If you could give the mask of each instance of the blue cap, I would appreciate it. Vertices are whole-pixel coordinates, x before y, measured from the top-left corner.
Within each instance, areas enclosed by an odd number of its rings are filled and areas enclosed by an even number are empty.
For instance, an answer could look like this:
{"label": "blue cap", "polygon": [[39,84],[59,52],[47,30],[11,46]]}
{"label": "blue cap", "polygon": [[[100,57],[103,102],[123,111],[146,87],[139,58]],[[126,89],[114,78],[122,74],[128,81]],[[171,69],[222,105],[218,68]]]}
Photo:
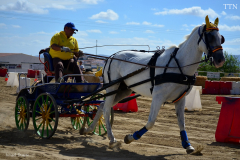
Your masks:
{"label": "blue cap", "polygon": [[76,29],[75,25],[71,22],[69,22],[65,24],[64,28],[67,27],[69,27],[77,31],[79,30],[77,29]]}

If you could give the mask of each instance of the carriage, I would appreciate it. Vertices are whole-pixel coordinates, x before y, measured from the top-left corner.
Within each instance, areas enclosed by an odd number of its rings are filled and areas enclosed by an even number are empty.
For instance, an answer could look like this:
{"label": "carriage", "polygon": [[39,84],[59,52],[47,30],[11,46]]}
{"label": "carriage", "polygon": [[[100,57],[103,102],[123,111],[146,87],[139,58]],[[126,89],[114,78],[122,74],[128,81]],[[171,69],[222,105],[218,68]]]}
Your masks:
{"label": "carriage", "polygon": [[[42,78],[41,83],[35,82],[32,86],[24,88],[19,92],[16,100],[15,111],[15,120],[17,128],[22,131],[26,131],[28,129],[30,118],[32,118],[33,124],[36,134],[42,138],[48,138],[52,137],[57,129],[58,123],[60,117],[70,117],[69,121],[74,129],[80,130],[82,126],[90,125],[94,118],[100,104],[100,103],[104,102],[103,98],[97,98],[102,95],[98,92],[94,95],[90,93],[92,93],[97,91],[102,86],[100,82],[95,80],[92,84],[91,82],[85,83],[75,83],[73,77],[72,80],[67,80],[69,79],[74,76],[83,76],[79,75],[69,74],[65,72],[62,78],[61,82],[52,83],[51,80],[54,75],[52,61],[50,54],[47,52],[43,52],[44,58],[45,70],[47,74],[45,81],[43,77]],[[98,126],[92,133],[102,136],[107,133],[103,116],[98,120]],[[66,100],[78,99],[82,97],[85,97],[90,94],[91,94],[86,102],[82,101],[77,101],[68,103]],[[111,123],[113,123],[114,114],[112,109],[111,119]],[[95,75],[83,75],[90,77]],[[19,77],[22,75],[20,73]]]}

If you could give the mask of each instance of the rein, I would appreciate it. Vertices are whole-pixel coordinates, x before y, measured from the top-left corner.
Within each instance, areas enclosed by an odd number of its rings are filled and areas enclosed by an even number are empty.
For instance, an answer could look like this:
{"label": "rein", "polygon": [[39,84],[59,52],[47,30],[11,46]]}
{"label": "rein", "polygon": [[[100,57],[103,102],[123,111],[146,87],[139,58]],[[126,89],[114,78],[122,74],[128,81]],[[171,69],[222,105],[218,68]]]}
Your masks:
{"label": "rein", "polygon": [[[92,59],[93,58],[104,60],[108,59],[117,60],[125,62],[134,64],[143,66],[153,68],[179,68],[177,67],[173,67],[159,66],[155,66],[142,64],[134,62],[131,62],[129,61],[116,58],[111,58],[112,55],[109,57],[96,55],[84,53],[86,55],[90,55]],[[201,61],[186,65],[181,67],[182,68],[190,66],[204,62],[208,61],[210,59],[208,58],[204,60],[201,60]],[[146,51],[142,50],[139,52],[155,52],[153,51]],[[138,51],[136,50],[121,50],[124,51]],[[122,52],[120,51],[116,53]],[[116,54],[115,52],[114,56]],[[159,51],[158,49],[157,51]]]}

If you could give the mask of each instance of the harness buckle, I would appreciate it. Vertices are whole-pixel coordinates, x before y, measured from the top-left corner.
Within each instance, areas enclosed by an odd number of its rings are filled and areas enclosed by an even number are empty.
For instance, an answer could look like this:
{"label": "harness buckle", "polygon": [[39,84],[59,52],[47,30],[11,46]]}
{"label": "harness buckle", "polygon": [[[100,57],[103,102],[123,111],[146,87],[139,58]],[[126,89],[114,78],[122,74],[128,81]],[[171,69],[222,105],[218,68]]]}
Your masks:
{"label": "harness buckle", "polygon": [[186,79],[182,81],[188,81],[188,78],[185,76]]}

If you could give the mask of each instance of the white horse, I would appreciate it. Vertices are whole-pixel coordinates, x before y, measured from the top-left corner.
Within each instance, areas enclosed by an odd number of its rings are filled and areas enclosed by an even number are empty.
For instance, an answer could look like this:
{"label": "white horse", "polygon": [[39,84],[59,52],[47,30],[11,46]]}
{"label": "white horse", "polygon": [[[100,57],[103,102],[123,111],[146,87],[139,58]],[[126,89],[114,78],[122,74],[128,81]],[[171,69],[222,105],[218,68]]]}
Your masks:
{"label": "white horse", "polygon": [[[86,134],[92,132],[95,127],[100,116],[103,114],[106,124],[108,137],[110,141],[109,145],[110,149],[121,144],[115,140],[110,123],[110,113],[111,107],[118,103],[122,99],[130,95],[134,91],[146,97],[152,97],[152,100],[150,112],[147,124],[140,130],[135,132],[132,136],[131,134],[125,136],[125,143],[129,143],[140,138],[145,133],[152,128],[156,120],[159,111],[163,103],[168,101],[172,101],[179,97],[188,87],[187,85],[175,83],[164,83],[154,86],[152,93],[150,91],[151,86],[152,88],[151,81],[134,87],[130,89],[126,88],[121,88],[121,86],[129,86],[146,79],[150,78],[149,70],[149,68],[125,80],[121,84],[119,83],[114,85],[106,89],[107,93],[118,90],[117,94],[106,97],[105,102],[101,104],[92,124],[87,129],[83,128],[83,133]],[[193,29],[192,33],[188,35],[185,41],[178,46],[179,49],[176,56],[179,62],[180,66],[184,66],[190,64],[200,61],[203,52],[208,54],[208,56],[213,58],[213,64],[217,67],[221,67],[225,61],[221,44],[223,37],[219,34],[217,26],[218,24],[218,17],[213,24],[209,22],[208,16],[205,17],[206,25],[204,24]],[[110,64],[110,60],[107,60],[105,71],[103,76],[105,83],[109,83],[109,78],[107,72],[110,66],[110,76],[111,80],[115,80],[127,75],[143,67],[142,66],[121,61],[113,60]],[[182,98],[175,103],[175,108],[178,120],[178,124],[180,129],[180,133],[182,140],[182,146],[186,149],[187,153],[192,153],[194,149],[189,142],[185,128],[184,110],[185,106],[185,98],[183,95]],[[122,51],[114,56],[114,58],[130,61],[147,65],[153,54],[133,51]],[[156,66],[166,66],[172,53],[176,47],[171,47],[163,52],[158,58],[156,62]],[[186,75],[193,76],[198,68],[199,64],[195,64],[182,68],[182,72]],[[169,63],[169,67],[177,67],[175,68],[168,68],[166,72],[169,73],[181,73],[174,59]],[[155,75],[163,74],[165,68],[155,68]]]}

